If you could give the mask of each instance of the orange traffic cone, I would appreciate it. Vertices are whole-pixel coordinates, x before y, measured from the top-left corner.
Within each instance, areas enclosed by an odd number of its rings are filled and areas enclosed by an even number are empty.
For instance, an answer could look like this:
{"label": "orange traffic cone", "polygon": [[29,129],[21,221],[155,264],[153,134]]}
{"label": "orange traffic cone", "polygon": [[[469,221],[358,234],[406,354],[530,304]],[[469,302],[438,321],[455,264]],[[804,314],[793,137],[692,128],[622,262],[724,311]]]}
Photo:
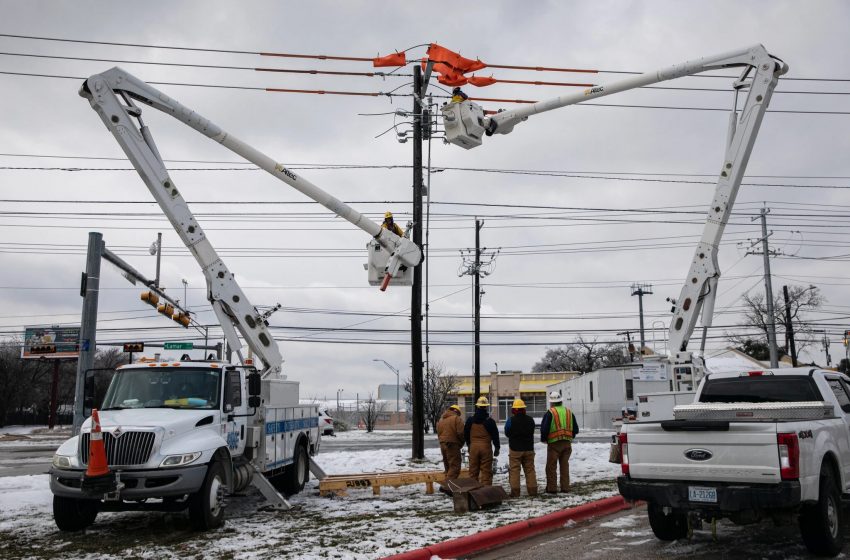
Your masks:
{"label": "orange traffic cone", "polygon": [[92,428],[90,438],[88,467],[85,475],[87,478],[98,477],[109,474],[109,470],[106,455],[97,408],[92,410]]}
{"label": "orange traffic cone", "polygon": [[93,408],[92,415],[92,428],[90,436],[88,466],[83,479],[81,487],[85,494],[98,495],[114,491],[116,487],[115,475],[109,470],[99,417],[97,410]]}

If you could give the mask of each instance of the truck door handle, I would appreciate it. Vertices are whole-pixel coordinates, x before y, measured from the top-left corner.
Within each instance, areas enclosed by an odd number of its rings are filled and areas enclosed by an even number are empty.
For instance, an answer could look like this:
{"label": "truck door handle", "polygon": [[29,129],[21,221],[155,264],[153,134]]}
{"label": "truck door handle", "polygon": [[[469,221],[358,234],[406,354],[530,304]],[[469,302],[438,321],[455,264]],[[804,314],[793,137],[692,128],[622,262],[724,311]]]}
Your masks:
{"label": "truck door handle", "polygon": [[246,426],[242,425],[240,427],[240,440],[244,439],[244,433],[245,427]]}

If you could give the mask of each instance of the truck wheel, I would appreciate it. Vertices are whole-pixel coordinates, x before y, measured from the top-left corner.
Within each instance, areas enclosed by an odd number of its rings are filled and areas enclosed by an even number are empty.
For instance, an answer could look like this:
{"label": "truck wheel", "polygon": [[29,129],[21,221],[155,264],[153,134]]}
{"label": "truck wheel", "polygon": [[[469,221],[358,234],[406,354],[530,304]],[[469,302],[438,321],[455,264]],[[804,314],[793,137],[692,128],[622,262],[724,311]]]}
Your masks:
{"label": "truck wheel", "polygon": [[799,524],[803,541],[810,552],[817,555],[834,557],[843,549],[843,537],[841,523],[841,507],[839,491],[831,469],[827,465],[823,465],[820,472],[819,485],[819,498],[817,504],[805,505],[800,509]]}
{"label": "truck wheel", "polygon": [[80,531],[93,524],[98,513],[99,501],[53,496],[53,509],[54,519],[57,526],[61,531]]}
{"label": "truck wheel", "polygon": [[288,496],[294,495],[302,491],[308,479],[309,474],[308,457],[306,448],[302,443],[295,446],[294,462],[289,466],[283,476],[283,492]]}
{"label": "truck wheel", "polygon": [[653,532],[658,539],[665,541],[672,541],[681,539],[687,537],[687,519],[685,514],[675,512],[665,515],[662,506],[650,501],[648,504],[648,518]]}
{"label": "truck wheel", "polygon": [[206,530],[218,528],[224,524],[225,514],[224,497],[226,482],[224,467],[220,461],[214,461],[209,465],[204,482],[200,490],[189,497],[189,516],[192,526],[198,530]]}

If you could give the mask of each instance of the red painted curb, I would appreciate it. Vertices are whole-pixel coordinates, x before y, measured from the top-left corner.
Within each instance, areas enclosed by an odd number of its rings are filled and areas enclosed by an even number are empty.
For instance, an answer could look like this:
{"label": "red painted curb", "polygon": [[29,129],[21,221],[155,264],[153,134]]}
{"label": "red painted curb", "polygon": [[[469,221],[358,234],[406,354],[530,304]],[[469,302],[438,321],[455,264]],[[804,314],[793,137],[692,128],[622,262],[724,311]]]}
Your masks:
{"label": "red painted curb", "polygon": [[606,515],[627,509],[633,505],[619,495],[584,504],[538,517],[495,528],[470,535],[449,540],[399,554],[386,557],[383,560],[428,560],[435,555],[442,558],[454,558],[479,552],[508,543],[524,539],[537,534],[562,527],[568,521],[581,521],[597,516]]}

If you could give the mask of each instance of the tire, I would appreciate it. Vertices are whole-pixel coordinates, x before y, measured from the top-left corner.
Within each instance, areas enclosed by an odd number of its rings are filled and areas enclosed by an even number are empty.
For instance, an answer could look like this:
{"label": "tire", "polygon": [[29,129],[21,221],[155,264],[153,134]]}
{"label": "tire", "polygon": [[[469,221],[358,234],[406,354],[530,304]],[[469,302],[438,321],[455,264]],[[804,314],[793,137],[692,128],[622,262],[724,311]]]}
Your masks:
{"label": "tire", "polygon": [[650,524],[654,534],[659,540],[668,541],[672,541],[682,539],[687,536],[687,519],[685,513],[679,513],[674,511],[667,515],[664,514],[662,506],[650,501],[648,504],[648,516]]}
{"label": "tire", "polygon": [[226,480],[224,466],[221,462],[213,460],[210,464],[203,484],[200,490],[189,497],[189,516],[191,524],[197,530],[206,530],[215,529],[223,526],[225,518],[225,509],[224,496],[226,488]]}
{"label": "tire", "polygon": [[287,497],[298,493],[302,491],[309,477],[309,470],[307,450],[304,444],[300,443],[295,446],[294,460],[292,464],[288,467],[283,475],[282,486],[282,490]]}
{"label": "tire", "polygon": [[93,524],[98,513],[99,501],[53,496],[53,511],[55,523],[60,530],[70,532],[80,531]]}
{"label": "tire", "polygon": [[819,480],[819,498],[816,504],[804,505],[801,509],[799,517],[799,525],[803,541],[810,552],[816,555],[834,557],[843,549],[843,538],[841,522],[842,513],[839,489],[832,470],[828,465],[824,464],[821,468]]}

